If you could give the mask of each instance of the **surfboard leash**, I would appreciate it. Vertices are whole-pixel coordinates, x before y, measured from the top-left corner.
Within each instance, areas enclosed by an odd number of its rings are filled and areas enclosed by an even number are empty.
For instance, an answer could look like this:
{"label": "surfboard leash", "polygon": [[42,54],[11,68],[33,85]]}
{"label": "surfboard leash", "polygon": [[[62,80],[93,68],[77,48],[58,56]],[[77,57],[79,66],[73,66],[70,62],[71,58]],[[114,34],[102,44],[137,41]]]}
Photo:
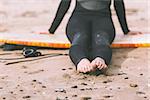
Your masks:
{"label": "surfboard leash", "polygon": [[24,62],[28,62],[32,61],[39,60],[51,57],[64,56],[68,56],[68,54],[61,54],[57,53],[59,54],[55,53],[57,54],[52,54],[42,55],[37,58],[37,57],[33,59],[34,58],[30,59],[28,58],[21,60],[17,61],[13,61],[5,64],[6,65],[10,65]]}

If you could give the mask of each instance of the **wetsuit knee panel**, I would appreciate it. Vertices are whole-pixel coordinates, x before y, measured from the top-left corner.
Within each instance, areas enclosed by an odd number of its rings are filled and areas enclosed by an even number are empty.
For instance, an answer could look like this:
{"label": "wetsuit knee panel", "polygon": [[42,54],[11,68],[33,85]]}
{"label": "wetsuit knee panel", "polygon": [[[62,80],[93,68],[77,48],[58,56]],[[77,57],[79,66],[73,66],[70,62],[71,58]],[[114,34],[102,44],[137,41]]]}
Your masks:
{"label": "wetsuit knee panel", "polygon": [[87,42],[89,38],[89,36],[85,34],[83,34],[79,32],[80,33],[76,33],[73,38],[72,45],[83,45],[87,44]]}
{"label": "wetsuit knee panel", "polygon": [[100,33],[94,34],[93,39],[93,45],[110,45],[109,41],[109,37],[107,33],[103,32],[98,32]]}

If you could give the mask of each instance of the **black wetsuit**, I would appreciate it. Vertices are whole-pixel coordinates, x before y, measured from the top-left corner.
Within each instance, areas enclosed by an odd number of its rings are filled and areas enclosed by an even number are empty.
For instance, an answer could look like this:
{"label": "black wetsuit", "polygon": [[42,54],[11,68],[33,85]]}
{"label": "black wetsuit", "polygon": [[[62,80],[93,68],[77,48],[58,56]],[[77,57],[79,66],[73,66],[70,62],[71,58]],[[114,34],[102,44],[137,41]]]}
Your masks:
{"label": "black wetsuit", "polygon": [[[110,6],[111,4],[111,0],[76,0],[76,5],[72,15],[68,22],[66,32],[67,30],[67,36],[70,41],[72,45],[69,54],[71,59],[76,66],[80,60],[84,58],[89,58],[87,59],[92,60],[97,57],[100,57],[104,59],[107,65],[110,63],[112,55],[112,50],[110,46],[114,39],[115,35],[115,29],[112,21],[111,14]],[[59,7],[55,18],[49,30],[50,33],[54,33],[57,28],[61,22],[64,16],[68,10],[70,6],[71,0],[62,0]],[[114,6],[120,23],[124,34],[127,34],[129,31],[126,20],[125,13],[125,9],[123,0],[114,0]]]}

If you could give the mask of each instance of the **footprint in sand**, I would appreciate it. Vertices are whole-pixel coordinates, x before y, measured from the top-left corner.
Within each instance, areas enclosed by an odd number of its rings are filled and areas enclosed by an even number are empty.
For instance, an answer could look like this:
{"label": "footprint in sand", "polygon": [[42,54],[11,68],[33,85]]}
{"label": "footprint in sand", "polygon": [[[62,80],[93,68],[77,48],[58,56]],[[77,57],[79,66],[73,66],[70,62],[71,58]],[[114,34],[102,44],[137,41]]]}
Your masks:
{"label": "footprint in sand", "polygon": [[102,82],[102,83],[106,84],[114,81],[111,81],[113,80],[108,79]]}
{"label": "footprint in sand", "polygon": [[44,71],[42,68],[41,70],[34,71],[32,72],[27,73],[29,74],[36,74],[41,72],[45,72]]}
{"label": "footprint in sand", "polygon": [[130,86],[131,87],[135,88],[139,86],[138,85],[134,83],[131,83]]}
{"label": "footprint in sand", "polygon": [[4,80],[5,79],[9,77],[7,76],[0,76],[0,79]]}
{"label": "footprint in sand", "polygon": [[2,63],[6,63],[8,61],[0,61]]}
{"label": "footprint in sand", "polygon": [[69,70],[73,70],[73,68],[68,68]]}
{"label": "footprint in sand", "polygon": [[79,100],[92,100],[92,97],[81,97],[81,99]]}
{"label": "footprint in sand", "polygon": [[116,75],[120,75],[118,76],[123,75],[127,75],[127,73],[121,72],[120,72]]}
{"label": "footprint in sand", "polygon": [[85,83],[81,83],[81,85],[87,86],[89,84]]}
{"label": "footprint in sand", "polygon": [[132,9],[134,8],[130,9],[127,9],[127,15],[132,15],[137,13],[138,12],[140,11],[137,9]]}
{"label": "footprint in sand", "polygon": [[30,96],[24,96],[21,98],[26,99],[28,99],[32,97]]}
{"label": "footprint in sand", "polygon": [[141,95],[145,95],[147,93],[140,91],[136,91],[136,94]]}
{"label": "footprint in sand", "polygon": [[0,95],[0,100],[16,100],[15,96],[11,94],[5,93],[6,94],[2,93],[4,94]]}
{"label": "footprint in sand", "polygon": [[146,99],[147,97],[145,92],[140,91],[136,91],[136,93],[137,95]]}
{"label": "footprint in sand", "polygon": [[70,75],[65,73],[65,75],[64,73],[62,77],[66,79],[70,79],[72,77]]}
{"label": "footprint in sand", "polygon": [[64,99],[57,97],[56,100],[69,100],[68,97],[65,97]]}
{"label": "footprint in sand", "polygon": [[56,91],[55,92],[67,93],[66,92],[66,90],[62,88],[58,88],[54,90]]}
{"label": "footprint in sand", "polygon": [[112,66],[111,64],[107,70],[105,70],[104,74],[107,76],[113,76],[118,75],[119,72],[120,74],[121,65],[117,64],[113,64]]}
{"label": "footprint in sand", "polygon": [[27,69],[28,67],[24,65],[22,67],[23,69]]}
{"label": "footprint in sand", "polygon": [[27,11],[23,13],[19,16],[24,17],[37,17],[39,15],[34,11]]}

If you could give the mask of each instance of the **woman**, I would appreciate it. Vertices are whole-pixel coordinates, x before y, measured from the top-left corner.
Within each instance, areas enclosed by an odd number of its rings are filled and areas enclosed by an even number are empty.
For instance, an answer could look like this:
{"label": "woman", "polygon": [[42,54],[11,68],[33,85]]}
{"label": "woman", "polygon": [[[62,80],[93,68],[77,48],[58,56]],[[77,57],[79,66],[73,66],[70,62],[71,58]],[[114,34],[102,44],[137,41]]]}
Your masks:
{"label": "woman", "polygon": [[[115,37],[115,30],[114,25],[112,21],[111,14],[110,6],[111,4],[111,0],[76,0],[76,5],[71,17],[68,22],[66,30],[67,32],[67,36],[72,45],[71,46],[69,53],[71,59],[74,64],[75,64],[77,71],[84,73],[95,71],[97,69],[101,70],[107,68],[107,67],[110,63],[112,56],[112,50],[110,46],[113,41]],[[131,32],[128,28],[125,15],[125,9],[123,0],[114,0],[114,6],[122,29],[125,35],[130,34],[140,34],[140,32]],[[54,20],[49,30],[49,32],[53,35],[56,30],[60,24],[64,16],[67,12],[70,6],[71,2],[71,0],[62,0],[60,4]]]}

